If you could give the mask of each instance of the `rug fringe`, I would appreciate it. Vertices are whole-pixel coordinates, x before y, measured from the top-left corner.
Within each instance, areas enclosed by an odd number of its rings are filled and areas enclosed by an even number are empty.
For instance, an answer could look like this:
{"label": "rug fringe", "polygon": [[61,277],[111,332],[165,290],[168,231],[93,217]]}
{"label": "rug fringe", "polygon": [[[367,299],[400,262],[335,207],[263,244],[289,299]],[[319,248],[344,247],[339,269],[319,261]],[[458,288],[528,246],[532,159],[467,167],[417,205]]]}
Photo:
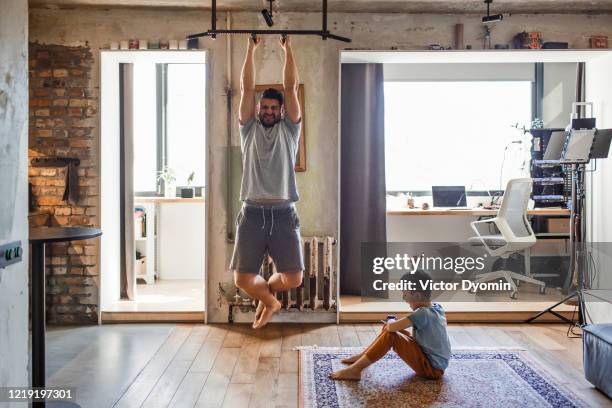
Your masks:
{"label": "rug fringe", "polygon": [[[461,346],[463,347],[452,348],[453,353],[455,351],[459,352],[464,351],[524,351],[528,350],[524,347],[518,346]],[[347,347],[320,347],[317,345],[310,345],[306,346],[294,346],[292,350],[296,351],[305,350],[362,350],[366,347],[357,347],[353,346]]]}

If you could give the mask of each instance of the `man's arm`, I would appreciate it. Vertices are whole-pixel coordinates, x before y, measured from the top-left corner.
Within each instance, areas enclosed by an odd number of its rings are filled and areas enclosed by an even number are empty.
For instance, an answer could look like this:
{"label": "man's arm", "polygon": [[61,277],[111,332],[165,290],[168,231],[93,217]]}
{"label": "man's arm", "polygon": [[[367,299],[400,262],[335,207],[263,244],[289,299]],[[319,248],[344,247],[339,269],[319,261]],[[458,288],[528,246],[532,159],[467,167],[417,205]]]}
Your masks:
{"label": "man's arm", "polygon": [[261,41],[259,37],[253,38],[249,36],[247,51],[242,69],[240,87],[241,85],[241,96],[239,112],[239,121],[241,125],[245,125],[254,116],[255,108],[255,80],[254,57],[255,50]]}
{"label": "man's arm", "polygon": [[287,35],[286,37],[281,37],[281,47],[283,48],[285,55],[285,60],[283,72],[284,99],[285,105],[285,116],[293,123],[298,123],[301,119],[301,111],[298,98],[299,78],[297,68],[293,57],[290,39]]}

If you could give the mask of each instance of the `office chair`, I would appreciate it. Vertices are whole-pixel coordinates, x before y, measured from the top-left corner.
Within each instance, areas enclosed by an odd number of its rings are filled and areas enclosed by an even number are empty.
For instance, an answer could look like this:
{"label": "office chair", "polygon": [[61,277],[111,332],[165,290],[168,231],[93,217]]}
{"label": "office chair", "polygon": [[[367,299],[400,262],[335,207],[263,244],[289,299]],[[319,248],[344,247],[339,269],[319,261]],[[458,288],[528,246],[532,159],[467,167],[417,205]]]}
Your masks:
{"label": "office chair", "polygon": [[[501,270],[476,275],[474,283],[481,283],[501,279],[505,279],[511,286],[513,290],[510,297],[516,300],[518,293],[518,286],[521,281],[539,285],[541,294],[545,294],[545,283],[541,281],[519,273],[507,270],[508,258],[513,255],[533,246],[536,242],[536,237],[527,218],[527,211],[532,185],[532,178],[510,179],[506,187],[501,206],[495,218],[471,222],[471,227],[477,235],[469,239],[470,244],[483,245],[491,256],[500,256],[504,262]],[[478,229],[478,225],[487,225],[494,224],[500,233],[493,235],[482,235]]]}

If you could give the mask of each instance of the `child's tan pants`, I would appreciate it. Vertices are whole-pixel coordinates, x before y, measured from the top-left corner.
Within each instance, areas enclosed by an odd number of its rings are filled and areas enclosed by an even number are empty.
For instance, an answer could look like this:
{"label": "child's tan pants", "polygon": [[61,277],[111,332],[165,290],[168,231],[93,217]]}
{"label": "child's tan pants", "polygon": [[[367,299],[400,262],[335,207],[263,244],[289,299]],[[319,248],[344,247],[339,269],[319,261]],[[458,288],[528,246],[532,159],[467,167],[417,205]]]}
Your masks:
{"label": "child's tan pants", "polygon": [[380,359],[391,349],[395,351],[403,361],[407,363],[415,372],[419,376],[427,378],[436,379],[440,378],[445,373],[441,369],[432,367],[431,363],[411,334],[407,330],[403,330],[396,332],[382,331],[377,337],[363,353],[372,363]]}

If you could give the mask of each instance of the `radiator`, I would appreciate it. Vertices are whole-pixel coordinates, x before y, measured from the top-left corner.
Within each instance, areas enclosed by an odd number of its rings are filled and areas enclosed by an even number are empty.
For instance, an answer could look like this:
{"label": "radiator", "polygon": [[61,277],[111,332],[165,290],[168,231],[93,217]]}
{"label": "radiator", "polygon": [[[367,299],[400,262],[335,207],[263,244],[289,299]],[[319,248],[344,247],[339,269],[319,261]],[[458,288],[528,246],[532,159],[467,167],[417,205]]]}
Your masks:
{"label": "radiator", "polygon": [[[298,287],[287,291],[277,293],[277,297],[282,304],[283,309],[288,310],[292,308],[299,310],[324,311],[336,309],[336,239],[326,235],[325,237],[302,237],[305,267],[302,284]],[[263,261],[260,272],[267,281],[275,271],[273,260],[267,255]]]}

